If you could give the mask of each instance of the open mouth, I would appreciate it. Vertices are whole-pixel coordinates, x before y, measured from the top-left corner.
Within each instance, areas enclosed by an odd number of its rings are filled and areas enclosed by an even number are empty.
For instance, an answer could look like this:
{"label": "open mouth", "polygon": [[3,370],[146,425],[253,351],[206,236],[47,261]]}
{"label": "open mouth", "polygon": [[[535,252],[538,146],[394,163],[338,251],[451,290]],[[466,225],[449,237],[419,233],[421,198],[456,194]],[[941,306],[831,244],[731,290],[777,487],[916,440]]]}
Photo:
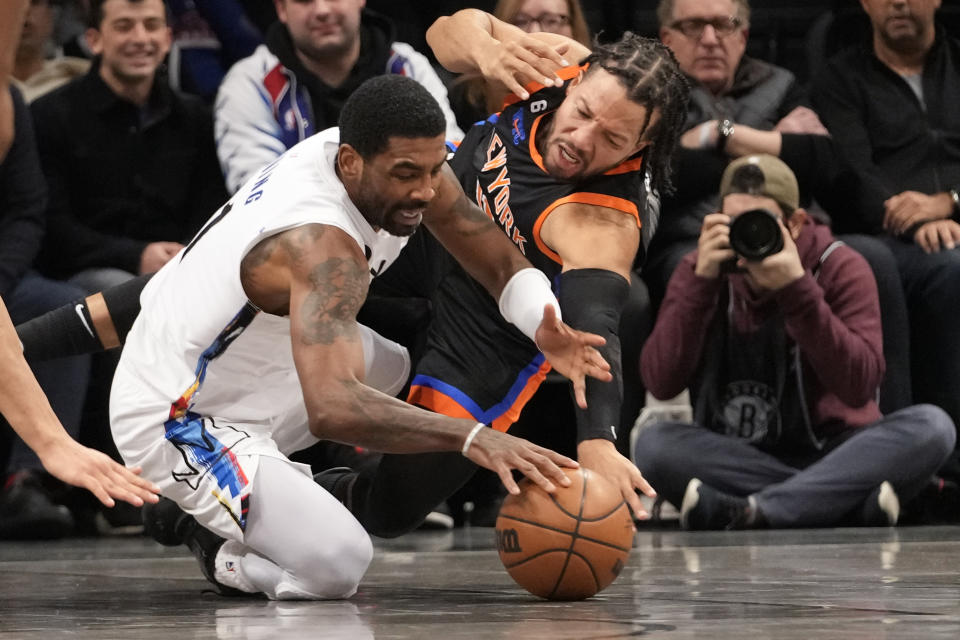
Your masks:
{"label": "open mouth", "polygon": [[575,153],[570,151],[564,144],[559,144],[558,147],[559,157],[562,162],[573,167],[578,166],[581,164],[580,156]]}
{"label": "open mouth", "polygon": [[419,222],[424,212],[425,208],[417,208],[413,209],[398,209],[397,212],[402,220],[406,222]]}

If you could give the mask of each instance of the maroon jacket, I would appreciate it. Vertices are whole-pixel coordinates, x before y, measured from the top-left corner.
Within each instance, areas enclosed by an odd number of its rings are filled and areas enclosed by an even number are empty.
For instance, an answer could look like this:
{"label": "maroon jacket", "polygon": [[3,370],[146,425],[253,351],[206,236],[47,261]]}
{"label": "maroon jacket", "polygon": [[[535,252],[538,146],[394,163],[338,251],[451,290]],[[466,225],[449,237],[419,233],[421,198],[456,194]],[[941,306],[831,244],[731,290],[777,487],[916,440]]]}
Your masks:
{"label": "maroon jacket", "polygon": [[[820,437],[844,428],[864,426],[881,418],[875,396],[884,372],[881,323],[876,284],[868,264],[858,253],[846,246],[836,247],[820,265],[816,279],[813,274],[824,252],[835,240],[829,229],[808,219],[796,242],[806,274],[780,291],[760,298],[750,291],[742,275],[729,275],[733,300],[732,323],[737,330],[746,330],[779,310],[784,318],[786,335],[798,346],[802,364],[806,403],[810,410],[812,426]],[[707,340],[721,304],[726,308],[727,277],[704,279],[694,273],[697,251],[687,254],[672,276],[653,331],[641,354],[641,374],[647,389],[657,398],[668,399],[694,384],[703,366]]]}

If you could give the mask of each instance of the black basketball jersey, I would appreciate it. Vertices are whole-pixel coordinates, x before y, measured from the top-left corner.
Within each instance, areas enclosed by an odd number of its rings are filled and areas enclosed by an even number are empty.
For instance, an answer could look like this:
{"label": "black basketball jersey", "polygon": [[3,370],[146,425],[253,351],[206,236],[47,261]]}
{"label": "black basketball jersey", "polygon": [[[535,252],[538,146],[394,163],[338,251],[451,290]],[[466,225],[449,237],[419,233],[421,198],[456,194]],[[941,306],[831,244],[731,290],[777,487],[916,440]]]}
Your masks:
{"label": "black basketball jersey", "polygon": [[563,102],[569,84],[585,67],[570,66],[558,72],[565,81],[562,87],[529,86],[530,96],[527,100],[511,102],[500,113],[472,126],[450,162],[467,196],[495,221],[533,265],[542,271],[553,281],[562,266],[561,257],[544,244],[539,235],[541,226],[549,214],[562,204],[575,203],[597,205],[622,211],[635,218],[639,226],[644,211],[645,193],[642,156],[631,158],[606,173],[576,182],[560,180],[548,174],[536,145],[543,121]]}
{"label": "black basketball jersey", "polygon": [[[450,163],[467,195],[494,220],[532,264],[546,274],[556,289],[562,266],[561,257],[543,243],[538,233],[545,218],[564,203],[594,204],[623,211],[641,223],[645,200],[642,157],[632,158],[607,173],[578,182],[560,181],[547,173],[534,143],[542,122],[564,99],[567,84],[581,71],[581,67],[567,67],[559,72],[566,82],[562,87],[529,86],[530,98],[509,104],[502,112],[472,126]],[[434,316],[427,337],[427,345],[411,384],[408,401],[447,415],[469,417],[502,430],[509,428],[550,369],[534,343],[501,316],[495,299],[455,263],[442,280],[434,298]]]}

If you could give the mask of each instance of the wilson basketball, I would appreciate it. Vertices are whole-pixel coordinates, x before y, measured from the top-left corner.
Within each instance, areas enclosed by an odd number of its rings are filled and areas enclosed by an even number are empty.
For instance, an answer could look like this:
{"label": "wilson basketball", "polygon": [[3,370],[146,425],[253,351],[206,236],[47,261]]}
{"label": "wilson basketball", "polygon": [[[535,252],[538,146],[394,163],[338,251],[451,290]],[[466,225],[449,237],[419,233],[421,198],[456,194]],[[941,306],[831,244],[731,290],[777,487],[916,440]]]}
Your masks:
{"label": "wilson basketball", "polygon": [[497,546],[500,558],[511,577],[532,594],[551,600],[578,600],[592,596],[608,586],[614,581],[624,566],[632,546],[634,530],[630,512],[619,491],[603,478],[587,469],[565,470],[572,482],[570,487],[560,487],[551,495],[525,478],[520,484],[521,492],[517,495],[509,495],[503,502],[496,524]]}

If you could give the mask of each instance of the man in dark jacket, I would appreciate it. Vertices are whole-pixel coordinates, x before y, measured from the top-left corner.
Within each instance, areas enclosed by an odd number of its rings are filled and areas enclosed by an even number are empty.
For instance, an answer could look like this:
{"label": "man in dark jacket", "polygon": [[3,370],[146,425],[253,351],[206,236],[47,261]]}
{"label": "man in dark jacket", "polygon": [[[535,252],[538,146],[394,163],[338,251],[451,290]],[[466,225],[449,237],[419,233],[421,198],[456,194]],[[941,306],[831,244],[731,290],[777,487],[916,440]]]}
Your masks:
{"label": "man in dark jacket", "polygon": [[[872,24],[872,44],[847,50],[834,57],[816,80],[811,97],[856,178],[843,216],[833,218],[835,225],[846,230],[876,234],[890,247],[896,257],[910,312],[914,398],[943,407],[957,423],[960,416],[960,274],[960,193],[960,41],[935,26],[935,14],[940,0],[862,1]],[[960,462],[955,455],[945,474],[960,480]]]}
{"label": "man in dark jacket", "polygon": [[208,214],[226,200],[226,194],[215,156],[210,112],[198,99],[176,94],[155,74],[171,44],[162,0],[97,0],[92,3],[91,27],[86,35],[98,57],[89,73],[31,104],[43,168],[50,188],[49,229],[42,258],[47,275],[72,280],[90,292],[100,291],[140,273],[153,273],[169,260],[198,229]]}
{"label": "man in dark jacket", "polygon": [[[790,71],[745,55],[750,25],[749,0],[661,0],[657,9],[661,40],[673,51],[683,72],[692,80],[691,98],[681,142],[675,157],[677,192],[663,200],[661,219],[642,272],[654,300],[661,300],[668,280],[682,257],[695,248],[703,217],[718,210],[717,192],[721,175],[729,162],[745,155],[765,153],[780,157],[796,174],[803,203],[814,201],[832,213],[841,176],[836,149],[797,79]],[[867,259],[877,280],[883,315],[884,346],[888,369],[881,390],[881,407],[888,412],[910,405],[907,327],[907,314],[895,262],[889,250],[874,238],[858,235],[842,239]]]}
{"label": "man in dark jacket", "polygon": [[[681,509],[681,523],[689,529],[826,526],[841,524],[895,525],[900,502],[916,495],[954,447],[954,424],[940,408],[919,404],[882,417],[874,398],[884,370],[877,289],[865,260],[798,208],[798,187],[793,172],[780,160],[768,155],[742,157],[728,166],[720,183],[721,211],[705,216],[697,250],[685,257],[672,276],[656,326],[641,356],[641,372],[647,389],[658,398],[670,398],[689,386],[694,404],[695,424],[659,423],[638,433],[634,460],[661,495]],[[770,249],[748,259],[751,242]]]}

